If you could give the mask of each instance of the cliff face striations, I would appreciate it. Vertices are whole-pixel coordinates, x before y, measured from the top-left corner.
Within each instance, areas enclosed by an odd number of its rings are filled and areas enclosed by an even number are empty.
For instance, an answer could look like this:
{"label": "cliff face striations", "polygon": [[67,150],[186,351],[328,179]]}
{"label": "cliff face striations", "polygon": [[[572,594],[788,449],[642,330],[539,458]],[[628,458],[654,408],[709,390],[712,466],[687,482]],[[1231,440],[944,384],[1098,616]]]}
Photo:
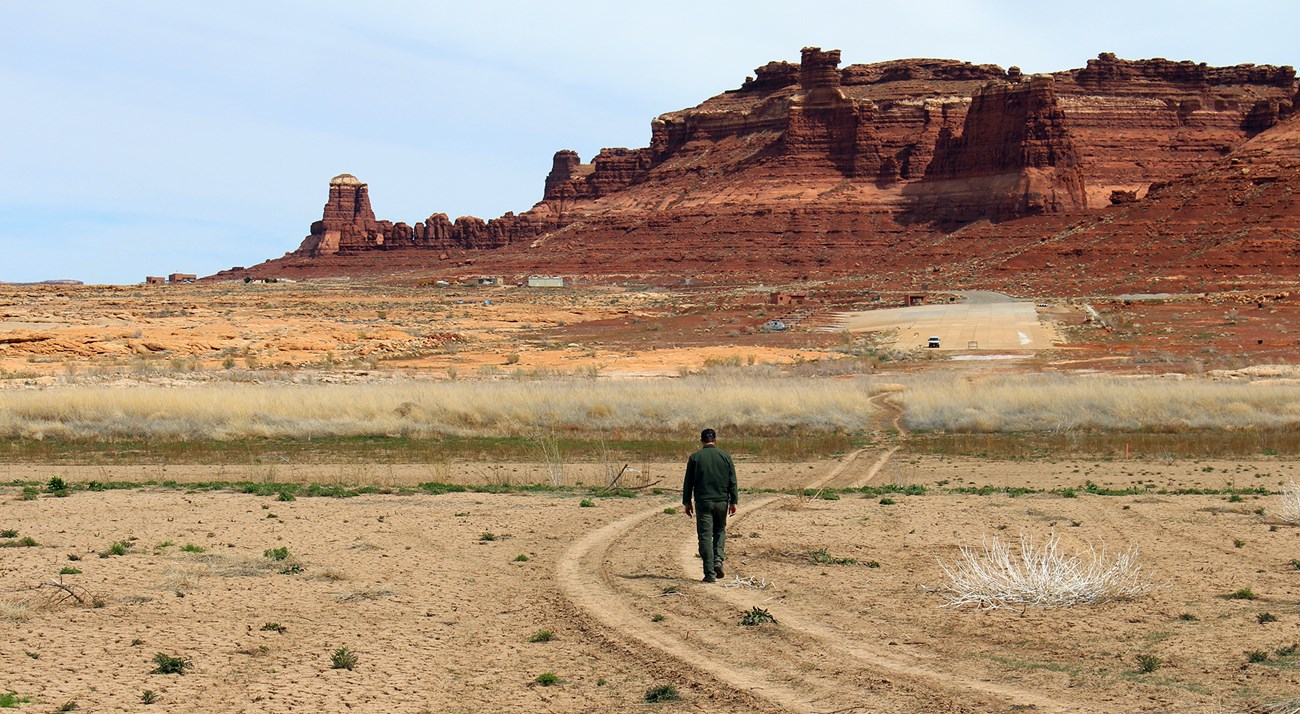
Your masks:
{"label": "cliff face striations", "polygon": [[868,266],[964,227],[988,221],[1019,226],[998,235],[1032,234],[1024,220],[1075,221],[1101,211],[1142,208],[1149,189],[1215,168],[1248,141],[1289,125],[1298,88],[1293,68],[1249,65],[1218,67],[1159,59],[1129,61],[1104,53],[1081,68],[1043,75],[950,60],[916,59],[840,67],[840,51],[805,47],[798,63],[779,61],[762,65],[740,87],[653,120],[646,148],[604,148],[588,163],[572,150],[557,151],[539,203],[527,211],[486,221],[437,213],[413,224],[375,220],[365,185],[347,173],[333,179],[323,215],[294,254],[257,268],[263,274],[291,267],[308,272],[313,260],[331,258],[329,271],[339,272],[342,258],[384,251],[413,268],[455,251],[484,251],[519,266],[606,274],[671,271],[689,263],[725,271],[715,256],[723,249],[733,264],[784,266],[795,271]]}

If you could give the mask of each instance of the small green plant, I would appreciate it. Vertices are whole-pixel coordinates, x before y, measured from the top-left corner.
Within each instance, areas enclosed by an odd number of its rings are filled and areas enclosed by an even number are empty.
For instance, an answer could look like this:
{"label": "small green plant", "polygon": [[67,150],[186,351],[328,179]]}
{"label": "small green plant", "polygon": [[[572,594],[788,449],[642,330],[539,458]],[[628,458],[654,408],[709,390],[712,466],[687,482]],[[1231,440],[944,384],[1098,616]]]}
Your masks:
{"label": "small green plant", "polygon": [[1179,621],[1198,621],[1199,618],[1195,615],[1191,613],[1183,613],[1178,616]]}
{"label": "small green plant", "polygon": [[20,500],[28,501],[37,499],[39,495],[39,489],[34,486],[25,486],[20,497]]}
{"label": "small green plant", "polygon": [[99,552],[100,558],[107,558],[111,556],[122,556],[126,554],[131,544],[126,541],[120,541],[112,543],[106,550]]}
{"label": "small green plant", "polygon": [[345,646],[341,646],[331,654],[331,664],[333,669],[345,669],[350,671],[354,669],[357,664],[358,660],[356,653],[350,650]]}
{"label": "small green plant", "polygon": [[1292,559],[1289,564],[1296,570],[1300,570],[1300,559]]}
{"label": "small green plant", "polygon": [[298,563],[288,563],[279,569],[279,574],[292,575],[301,573],[305,571],[304,566]]}
{"label": "small green plant", "polygon": [[1242,548],[1246,543],[1244,540],[1238,539],[1234,539],[1233,544],[1235,548]]}
{"label": "small green plant", "polygon": [[1233,493],[1229,496],[1228,501],[1234,503],[1238,503],[1244,500],[1241,495]]}
{"label": "small green plant", "polygon": [[528,562],[530,559],[528,555],[524,554],[520,554],[514,558],[514,562]]}
{"label": "small green plant", "polygon": [[30,698],[18,696],[15,692],[0,694],[0,708],[16,708],[21,704],[30,702]]}
{"label": "small green plant", "polygon": [[1142,673],[1151,673],[1157,670],[1162,663],[1162,659],[1157,656],[1149,654],[1142,654],[1137,656],[1137,660],[1139,669]]}
{"label": "small green plant", "polygon": [[868,561],[864,563],[865,567],[870,568],[879,568],[881,564],[877,561]]}
{"label": "small green plant", "polygon": [[65,566],[60,569],[59,574],[62,575],[73,575],[82,574],[82,571],[78,568],[71,566]]}
{"label": "small green plant", "polygon": [[16,538],[18,535],[18,531],[14,529],[5,529],[0,531],[0,538]]}
{"label": "small green plant", "polygon": [[879,501],[879,505],[893,505],[897,503],[894,499],[887,497],[882,497]]}
{"label": "small green plant", "polygon": [[595,503],[592,499],[584,498],[579,503],[580,507],[586,508],[595,507]]}
{"label": "small green plant", "polygon": [[765,609],[755,606],[741,618],[739,624],[743,626],[757,626],[763,624],[777,624],[776,619]]}
{"label": "small green plant", "polygon": [[183,675],[190,664],[190,660],[177,656],[171,656],[161,652],[155,654],[153,660],[157,667],[150,673],[155,674],[174,674]]}
{"label": "small green plant", "polygon": [[1256,617],[1258,624],[1265,624],[1278,621],[1278,617],[1268,612],[1258,613]]}
{"label": "small green plant", "polygon": [[498,540],[498,536],[491,532],[483,532],[480,536],[480,541],[485,542],[489,542]]}
{"label": "small green plant", "polygon": [[21,547],[35,547],[39,545],[37,541],[30,536],[24,536],[23,538],[16,540],[10,541],[0,544],[0,547],[6,547],[10,548]]}
{"label": "small green plant", "polygon": [[134,647],[142,645],[145,641],[139,638],[135,638],[130,642],[130,646]]}
{"label": "small green plant", "polygon": [[541,686],[548,687],[561,683],[560,679],[554,672],[547,672],[537,676],[534,681]]}
{"label": "small green plant", "polygon": [[67,496],[68,487],[67,483],[59,477],[55,476],[56,477],[51,477],[47,483],[47,492],[59,496]]}
{"label": "small green plant", "polygon": [[645,702],[654,703],[679,700],[680,696],[677,691],[674,685],[670,684],[653,686],[647,690],[644,695]]}
{"label": "small green plant", "polygon": [[1268,661],[1270,656],[1268,652],[1261,650],[1251,650],[1246,653],[1248,663],[1263,663]]}
{"label": "small green plant", "polygon": [[156,550],[159,550],[174,546],[175,546],[175,542],[170,540],[166,540],[157,544],[155,547]]}
{"label": "small green plant", "polygon": [[549,642],[554,639],[554,633],[549,630],[540,630],[529,638],[529,643],[540,643]]}
{"label": "small green plant", "polygon": [[282,635],[287,629],[285,626],[275,622],[267,622],[261,626],[260,631],[272,631]]}
{"label": "small green plant", "polygon": [[1256,600],[1259,596],[1249,587],[1243,587],[1225,596],[1228,599],[1252,600]]}
{"label": "small green plant", "polygon": [[141,695],[140,699],[141,703],[146,705],[158,702],[158,698],[153,690],[144,690]]}
{"label": "small green plant", "polygon": [[194,544],[188,543],[180,547],[181,552],[194,553],[202,553],[206,550],[204,547]]}
{"label": "small green plant", "polygon": [[661,622],[665,620],[665,615],[657,613],[651,617],[651,622]]}
{"label": "small green plant", "polygon": [[674,515],[677,513],[677,509],[674,507],[666,507],[663,511],[664,514],[670,515]]}
{"label": "small green plant", "polygon": [[280,547],[264,550],[263,556],[274,561],[283,561],[288,559],[290,554],[287,547]]}
{"label": "small green plant", "polygon": [[855,558],[842,557],[836,557],[829,554],[827,550],[823,548],[812,552],[810,556],[811,561],[816,564],[843,565],[855,565],[859,563]]}
{"label": "small green plant", "polygon": [[277,500],[283,502],[290,502],[296,500],[296,496],[291,492],[287,490],[281,490],[277,496]]}

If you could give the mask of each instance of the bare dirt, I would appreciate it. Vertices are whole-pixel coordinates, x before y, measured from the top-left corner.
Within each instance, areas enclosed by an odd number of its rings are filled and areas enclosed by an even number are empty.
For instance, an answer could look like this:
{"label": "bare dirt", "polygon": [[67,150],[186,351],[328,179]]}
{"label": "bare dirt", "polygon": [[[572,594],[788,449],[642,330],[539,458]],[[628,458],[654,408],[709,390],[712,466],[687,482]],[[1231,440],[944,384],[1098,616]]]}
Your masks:
{"label": "bare dirt", "polygon": [[[585,508],[577,495],[501,494],[388,495],[280,500],[243,494],[156,487],[21,500],[15,486],[0,493],[0,526],[39,544],[0,550],[0,599],[29,604],[26,619],[12,620],[0,658],[5,688],[28,698],[37,712],[75,700],[83,711],[137,711],[143,691],[155,691],[160,711],[605,711],[641,705],[649,688],[672,683],[682,698],[667,711],[1097,712],[1235,711],[1296,696],[1300,667],[1287,648],[1300,640],[1300,572],[1294,566],[1300,530],[1276,520],[1277,498],[1157,494],[1156,489],[1278,484],[1296,474],[1290,461],[1013,463],[895,455],[868,449],[834,461],[800,464],[740,463],[742,483],[750,488],[926,484],[925,495],[843,495],[838,501],[752,492],[729,527],[728,576],[721,585],[700,584],[691,526],[672,493],[597,499]],[[1137,546],[1156,590],[1136,601],[1050,610],[980,612],[942,607],[940,559],[952,562],[961,544],[1053,532],[1072,548]],[[1151,482],[1151,493],[1130,496],[955,494],[938,485],[1058,488],[1087,480],[1109,487]],[[320,465],[262,475],[266,479],[330,481],[342,472]],[[157,652],[191,660],[185,675],[150,674]],[[37,585],[62,581],[101,606],[51,602],[64,591]],[[778,623],[743,628],[739,618],[753,607],[766,608]],[[211,479],[205,470],[171,465],[167,476],[181,483]],[[330,655],[344,645],[359,657],[354,670],[332,669]],[[429,475],[414,465],[381,478],[394,486]],[[130,467],[95,467],[100,477],[140,478]],[[10,466],[9,477],[33,480],[50,471]],[[676,464],[641,464],[641,470],[676,477]],[[1156,671],[1141,673],[1138,655],[1159,657]],[[572,480],[595,479],[595,468],[574,466]],[[99,556],[115,542],[130,543],[124,555]],[[1259,595],[1254,601],[1224,597],[1244,587]],[[290,559],[273,562],[263,551],[282,547]],[[815,562],[817,550],[854,564]],[[526,465],[514,465],[516,483],[529,479]],[[528,641],[544,629],[554,635],[547,643]],[[536,678],[550,672],[560,681],[545,687]]]}

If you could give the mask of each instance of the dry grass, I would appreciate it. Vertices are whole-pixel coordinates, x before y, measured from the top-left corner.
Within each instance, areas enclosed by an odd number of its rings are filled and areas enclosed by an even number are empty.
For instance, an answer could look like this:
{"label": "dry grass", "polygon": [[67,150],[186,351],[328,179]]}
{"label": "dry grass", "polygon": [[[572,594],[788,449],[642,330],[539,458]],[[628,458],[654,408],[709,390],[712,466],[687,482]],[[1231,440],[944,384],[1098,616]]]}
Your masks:
{"label": "dry grass", "polygon": [[145,387],[123,388],[62,387],[43,390],[0,392],[0,438],[101,440],[134,439],[187,440],[277,437],[310,438],[362,436],[528,436],[543,430],[564,433],[607,432],[620,429],[659,434],[693,430],[706,423],[727,431],[778,432],[795,426],[819,430],[864,428],[872,411],[870,380],[827,380],[795,378],[692,378],[674,380],[611,382],[563,379],[534,382],[424,382],[347,385],[205,385],[182,388]]}
{"label": "dry grass", "polygon": [[1293,480],[1291,480],[1283,487],[1281,495],[1281,505],[1278,512],[1278,517],[1289,523],[1300,524],[1300,485]]}
{"label": "dry grass", "polygon": [[0,620],[19,622],[28,620],[35,614],[37,609],[32,601],[23,599],[0,598]]}
{"label": "dry grass", "polygon": [[992,379],[935,378],[918,380],[900,396],[906,411],[905,424],[910,429],[979,432],[1063,431],[1076,429],[1178,431],[1198,429],[1285,428],[1300,425],[1300,386],[1195,380],[1098,378],[1027,375]]}
{"label": "dry grass", "polygon": [[1134,546],[1110,558],[1104,547],[1099,551],[1090,548],[1080,553],[1065,553],[1054,533],[1040,544],[1022,533],[1018,553],[996,536],[986,540],[980,549],[962,545],[958,561],[952,566],[939,562],[948,581],[938,590],[948,598],[947,607],[973,605],[981,609],[1039,607],[1050,608],[1130,599],[1150,590],[1151,584],[1138,563],[1138,551]]}

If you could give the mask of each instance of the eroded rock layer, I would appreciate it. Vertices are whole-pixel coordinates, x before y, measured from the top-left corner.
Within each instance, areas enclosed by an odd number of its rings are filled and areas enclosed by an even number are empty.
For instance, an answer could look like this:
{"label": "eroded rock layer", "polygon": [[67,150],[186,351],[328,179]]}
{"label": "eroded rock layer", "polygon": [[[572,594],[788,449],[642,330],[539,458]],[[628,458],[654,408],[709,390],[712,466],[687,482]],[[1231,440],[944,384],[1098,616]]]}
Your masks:
{"label": "eroded rock layer", "polygon": [[[334,178],[322,218],[294,254],[245,272],[323,269],[346,272],[346,257],[401,250],[402,260],[382,263],[415,267],[468,250],[506,265],[606,273],[672,271],[686,264],[726,271],[727,265],[786,267],[788,272],[877,268],[903,255],[932,261],[928,271],[987,252],[984,275],[1018,264],[999,254],[1039,255],[1021,244],[1108,210],[1136,216],[1154,204],[1147,191],[1189,176],[1222,171],[1224,159],[1249,141],[1287,133],[1298,92],[1293,68],[1249,65],[1218,67],[1159,59],[1129,61],[1104,53],[1081,69],[1027,77],[1018,69],[945,60],[917,59],[840,67],[840,51],[804,48],[799,63],[769,62],[741,85],[692,108],[664,114],[652,121],[649,145],[638,149],[606,148],[586,164],[574,151],[557,151],[539,203],[526,212],[486,221],[437,213],[413,224],[375,220],[365,184],[347,174]],[[1155,230],[1150,241],[1178,241]],[[1269,220],[1291,220],[1286,210]]]}

